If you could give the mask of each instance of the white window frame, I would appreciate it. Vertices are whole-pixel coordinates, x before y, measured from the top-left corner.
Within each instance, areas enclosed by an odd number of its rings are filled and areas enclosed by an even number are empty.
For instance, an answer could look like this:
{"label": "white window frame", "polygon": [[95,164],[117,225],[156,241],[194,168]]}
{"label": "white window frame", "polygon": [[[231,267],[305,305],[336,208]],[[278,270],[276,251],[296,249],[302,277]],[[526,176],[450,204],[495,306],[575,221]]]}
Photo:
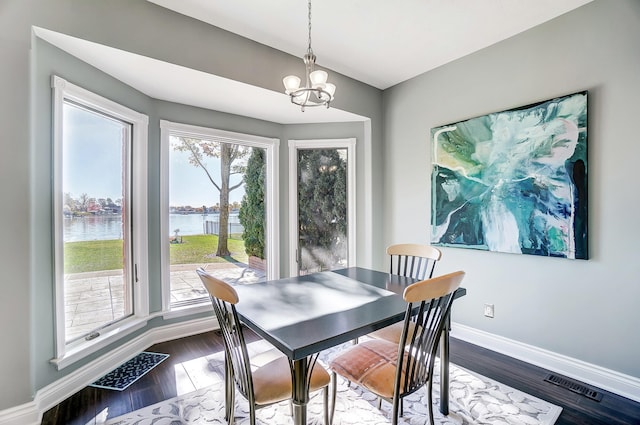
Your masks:
{"label": "white window frame", "polygon": [[347,229],[348,243],[348,266],[353,267],[356,263],[356,150],[356,138],[351,138],[340,139],[289,140],[289,209],[290,223],[289,227],[290,243],[289,262],[290,276],[297,276],[298,272],[297,256],[298,238],[298,225],[297,190],[298,150],[323,149],[347,149],[347,215],[348,225]]}
{"label": "white window frame", "polygon": [[[54,228],[55,310],[56,356],[51,362],[61,369],[93,353],[144,326],[149,318],[147,195],[147,166],[148,116],[128,108],[78,86],[60,77],[53,75],[51,83],[53,90],[54,187]],[[64,265],[62,232],[63,228],[62,152],[63,144],[63,104],[66,99],[119,119],[132,125],[131,138],[131,153],[133,160],[131,180],[131,199],[126,199],[132,207],[131,218],[131,237],[134,241],[131,257],[135,281],[133,285],[133,312],[131,316],[102,329],[99,336],[89,341],[83,339],[67,344],[65,336],[64,285]]]}
{"label": "white window frame", "polygon": [[[246,134],[161,120],[160,124],[161,134],[161,187],[160,202],[161,210],[160,227],[161,241],[165,241],[169,225],[170,141],[170,136],[177,136],[218,141],[265,149],[266,162],[265,211],[266,226],[265,231],[266,246],[267,280],[279,279],[279,265],[280,261],[279,252],[279,221],[278,206],[279,202],[278,183],[278,175],[279,139]],[[173,318],[211,310],[211,306],[209,301],[197,304],[171,309],[170,304],[170,247],[168,243],[161,243],[161,270],[163,318]]]}

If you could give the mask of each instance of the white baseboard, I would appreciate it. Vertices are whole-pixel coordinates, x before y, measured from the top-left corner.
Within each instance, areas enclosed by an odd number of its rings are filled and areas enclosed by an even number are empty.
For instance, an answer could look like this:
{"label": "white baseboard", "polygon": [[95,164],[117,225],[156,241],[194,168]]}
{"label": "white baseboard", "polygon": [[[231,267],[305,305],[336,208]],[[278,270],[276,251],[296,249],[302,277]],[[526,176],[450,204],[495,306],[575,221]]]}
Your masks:
{"label": "white baseboard", "polygon": [[640,378],[627,375],[576,359],[503,337],[453,322],[451,336],[471,343],[509,356],[599,388],[619,395],[640,403]]}
{"label": "white baseboard", "polygon": [[210,317],[206,317],[151,329],[148,331],[68,375],[37,391],[33,401],[25,404],[0,411],[0,425],[36,425],[41,423],[43,413],[102,376],[105,372],[118,366],[154,344],[209,331],[217,328],[215,320]]}
{"label": "white baseboard", "polygon": [[0,424],[5,425],[22,425],[26,424],[31,425],[36,425],[41,423],[42,414],[38,410],[35,401],[31,401],[31,402],[0,411]]}

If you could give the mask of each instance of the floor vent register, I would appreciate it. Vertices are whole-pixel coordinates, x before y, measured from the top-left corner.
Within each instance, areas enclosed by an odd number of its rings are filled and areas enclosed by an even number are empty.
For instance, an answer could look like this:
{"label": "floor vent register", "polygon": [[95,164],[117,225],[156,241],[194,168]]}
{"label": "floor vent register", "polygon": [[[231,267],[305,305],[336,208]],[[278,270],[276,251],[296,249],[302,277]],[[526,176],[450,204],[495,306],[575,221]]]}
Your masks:
{"label": "floor vent register", "polygon": [[599,392],[582,383],[563,377],[553,374],[548,374],[543,380],[584,396],[595,401],[601,401],[602,397],[602,393]]}

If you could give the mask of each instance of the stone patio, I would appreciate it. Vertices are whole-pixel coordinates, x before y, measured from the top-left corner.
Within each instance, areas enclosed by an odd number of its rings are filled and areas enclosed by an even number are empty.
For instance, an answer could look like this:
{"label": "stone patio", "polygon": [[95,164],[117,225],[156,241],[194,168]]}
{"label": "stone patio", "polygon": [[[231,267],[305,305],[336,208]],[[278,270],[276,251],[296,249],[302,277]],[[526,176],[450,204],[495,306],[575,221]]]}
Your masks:
{"label": "stone patio", "polygon": [[[101,272],[72,274],[65,277],[65,320],[68,340],[82,336],[94,329],[99,325],[117,320],[123,317],[125,304],[121,269]],[[191,299],[206,296],[206,291],[195,271],[200,266],[212,275],[231,284],[243,284],[252,283],[264,280],[264,272],[250,268],[246,265],[241,263],[207,263],[171,266],[171,304],[182,304]]]}

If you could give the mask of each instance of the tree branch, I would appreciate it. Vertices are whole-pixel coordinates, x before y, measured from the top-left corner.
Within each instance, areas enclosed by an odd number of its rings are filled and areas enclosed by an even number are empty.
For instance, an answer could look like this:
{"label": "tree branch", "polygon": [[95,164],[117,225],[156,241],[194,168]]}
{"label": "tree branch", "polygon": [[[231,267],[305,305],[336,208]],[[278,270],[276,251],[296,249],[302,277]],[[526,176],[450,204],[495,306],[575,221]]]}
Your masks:
{"label": "tree branch", "polygon": [[211,175],[209,171],[200,159],[198,154],[194,151],[194,149],[189,142],[185,142],[185,143],[189,149],[191,151],[193,160],[204,170],[209,180],[219,192],[221,189],[217,184]]}

